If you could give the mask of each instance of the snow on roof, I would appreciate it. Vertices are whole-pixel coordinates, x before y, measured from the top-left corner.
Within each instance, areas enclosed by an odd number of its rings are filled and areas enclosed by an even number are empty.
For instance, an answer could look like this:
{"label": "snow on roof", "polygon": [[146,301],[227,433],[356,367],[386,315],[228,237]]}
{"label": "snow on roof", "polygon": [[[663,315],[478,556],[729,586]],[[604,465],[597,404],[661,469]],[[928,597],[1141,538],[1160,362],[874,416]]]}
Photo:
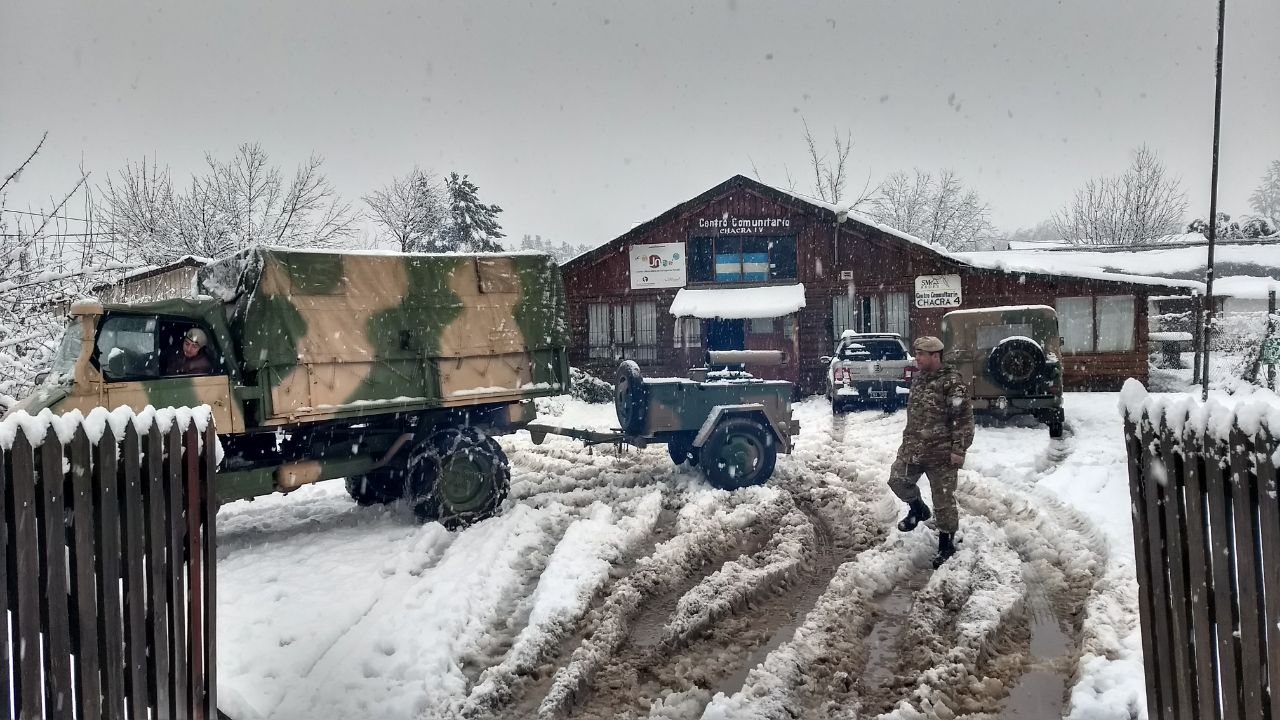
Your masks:
{"label": "snow on roof", "polygon": [[[1204,292],[1204,283],[1197,279],[1203,275],[1207,260],[1206,246],[1173,242],[1168,245],[1135,249],[1062,249],[984,251],[956,253],[963,261],[985,267],[999,267],[1007,270],[1069,275],[1190,288]],[[1249,244],[1220,244],[1215,249],[1215,265],[1253,266],[1273,275],[1280,275],[1280,243],[1253,243]],[[1238,286],[1242,291],[1257,292],[1257,285],[1242,280]],[[1220,287],[1222,280],[1215,282],[1215,294],[1231,295],[1230,286]],[[1259,281],[1271,279],[1240,276]],[[1265,297],[1265,287],[1259,296]]]}
{"label": "snow on roof", "polygon": [[1230,276],[1214,279],[1214,295],[1246,299],[1264,299],[1268,297],[1268,292],[1274,290],[1280,293],[1280,280],[1270,277],[1242,276]]}
{"label": "snow on roof", "polygon": [[[1058,256],[1066,253],[1054,250],[954,252],[881,223],[848,207],[833,204],[786,189],[769,186],[777,191],[794,197],[807,203],[832,210],[842,222],[850,219],[925,248],[952,261],[969,266],[1012,273],[1026,273],[1057,276],[1065,276],[1139,284],[1155,285],[1203,290],[1203,283],[1191,280],[1172,279],[1148,273],[1143,269],[1136,269],[1129,272],[1119,272],[1102,269],[1102,262],[1059,262]],[[1145,268],[1144,263],[1133,263],[1138,268]],[[1113,253],[1096,253],[1109,256]],[[1181,248],[1194,251],[1195,248]]]}
{"label": "snow on roof", "polygon": [[685,317],[734,319],[771,318],[795,313],[806,305],[803,283],[792,285],[742,288],[680,289],[670,307],[670,313],[677,317]]}

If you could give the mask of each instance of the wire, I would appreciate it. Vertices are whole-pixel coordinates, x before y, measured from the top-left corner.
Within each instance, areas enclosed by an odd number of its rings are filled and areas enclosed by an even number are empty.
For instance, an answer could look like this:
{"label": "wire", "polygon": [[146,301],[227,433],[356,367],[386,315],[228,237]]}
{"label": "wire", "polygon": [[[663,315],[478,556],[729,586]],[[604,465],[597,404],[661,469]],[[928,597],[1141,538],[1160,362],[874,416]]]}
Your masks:
{"label": "wire", "polygon": [[33,216],[45,218],[72,220],[82,222],[91,222],[90,220],[75,217],[58,215],[46,215],[41,213],[9,209],[7,208],[0,208],[0,212],[5,212],[15,214]]}

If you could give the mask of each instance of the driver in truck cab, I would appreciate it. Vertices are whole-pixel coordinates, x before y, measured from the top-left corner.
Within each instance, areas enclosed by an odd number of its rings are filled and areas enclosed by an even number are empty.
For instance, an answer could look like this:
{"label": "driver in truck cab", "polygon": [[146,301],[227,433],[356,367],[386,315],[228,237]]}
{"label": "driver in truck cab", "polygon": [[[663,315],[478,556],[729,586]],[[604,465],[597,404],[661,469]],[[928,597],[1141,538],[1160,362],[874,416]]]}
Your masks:
{"label": "driver in truck cab", "polygon": [[165,372],[169,376],[194,375],[205,375],[212,372],[213,364],[208,355],[206,349],[208,342],[207,334],[200,328],[192,327],[184,334],[179,353],[172,358]]}

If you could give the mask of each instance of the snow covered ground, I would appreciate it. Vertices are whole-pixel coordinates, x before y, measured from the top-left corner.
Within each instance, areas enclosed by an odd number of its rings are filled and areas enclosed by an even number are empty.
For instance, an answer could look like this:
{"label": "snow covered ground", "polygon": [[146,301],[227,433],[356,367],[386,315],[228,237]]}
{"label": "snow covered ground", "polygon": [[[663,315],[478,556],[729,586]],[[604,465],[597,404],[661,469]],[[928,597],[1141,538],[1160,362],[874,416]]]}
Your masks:
{"label": "snow covered ground", "polygon": [[[218,703],[232,718],[817,718],[1130,718],[1146,717],[1125,454],[1116,394],[1068,394],[1066,438],[1051,441],[1044,427],[980,427],[961,477],[960,553],[937,572],[929,567],[937,535],[927,527],[905,535],[892,527],[902,508],[884,485],[906,417],[869,411],[834,417],[825,399],[808,399],[795,407],[803,432],[766,486],[730,493],[710,488],[694,468],[673,466],[664,448],[590,448],[557,436],[536,447],[525,432],[500,439],[512,462],[513,491],[503,514],[460,533],[414,523],[406,508],[356,507],[338,481],[224,507],[219,514]],[[542,404],[544,420],[602,429],[615,423],[612,407],[557,398]]]}

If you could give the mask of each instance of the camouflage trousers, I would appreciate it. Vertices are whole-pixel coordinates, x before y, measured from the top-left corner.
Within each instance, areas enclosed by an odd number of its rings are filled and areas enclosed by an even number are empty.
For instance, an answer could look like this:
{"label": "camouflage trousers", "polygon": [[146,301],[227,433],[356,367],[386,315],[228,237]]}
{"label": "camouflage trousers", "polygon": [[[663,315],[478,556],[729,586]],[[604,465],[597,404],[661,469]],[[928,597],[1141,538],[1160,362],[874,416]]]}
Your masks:
{"label": "camouflage trousers", "polygon": [[898,498],[909,503],[920,498],[918,483],[922,474],[928,476],[931,490],[938,531],[944,533],[955,533],[958,528],[958,513],[955,496],[957,486],[958,468],[944,464],[911,464],[900,458],[894,461],[887,484]]}

